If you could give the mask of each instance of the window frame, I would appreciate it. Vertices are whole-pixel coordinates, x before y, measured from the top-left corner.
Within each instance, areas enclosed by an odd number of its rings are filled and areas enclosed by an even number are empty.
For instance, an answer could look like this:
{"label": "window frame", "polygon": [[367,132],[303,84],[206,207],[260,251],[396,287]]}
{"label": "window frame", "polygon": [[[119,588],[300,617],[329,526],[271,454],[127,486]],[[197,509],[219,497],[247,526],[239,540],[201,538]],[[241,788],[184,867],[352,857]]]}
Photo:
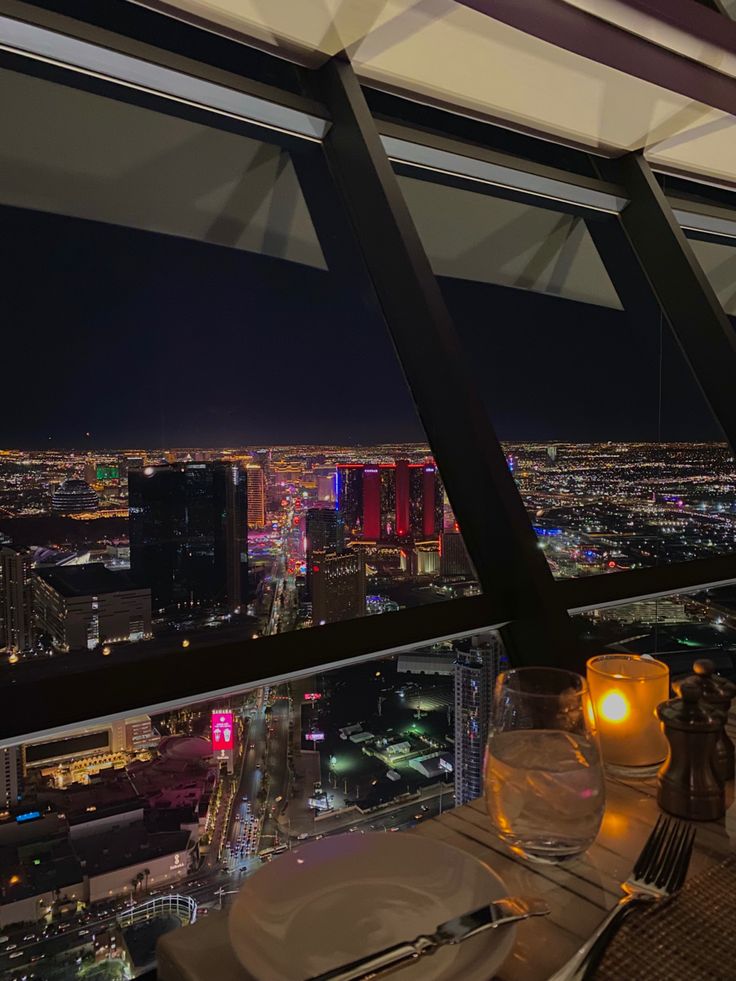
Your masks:
{"label": "window frame", "polygon": [[[440,638],[500,628],[512,661],[519,663],[549,662],[578,668],[580,657],[570,613],[736,582],[736,554],[641,570],[555,582],[540,550],[498,439],[472,387],[450,317],[398,187],[396,171],[561,210],[619,215],[632,251],[655,290],[663,310],[678,321],[677,306],[686,301],[707,329],[675,332],[733,450],[736,446],[736,401],[720,382],[736,375],[736,340],[729,342],[723,321],[731,329],[690,248],[678,220],[690,232],[714,219],[709,208],[667,201],[644,158],[634,154],[610,165],[613,180],[596,179],[514,157],[493,147],[494,126],[488,124],[487,146],[372,116],[359,82],[347,61],[335,57],[318,69],[289,66],[298,75],[303,95],[265,83],[251,67],[247,46],[227,39],[228,69],[217,63],[207,29],[188,26],[189,39],[202,37],[202,61],[176,51],[166,28],[182,27],[165,15],[147,11],[131,36],[73,18],[80,4],[66,3],[70,16],[12,0],[0,0],[0,65],[279,144],[295,154],[306,144],[322,144],[326,163],[323,191],[341,200],[339,220],[352,224],[364,271],[378,299],[481,584],[483,595],[273,637],[204,646],[121,664],[107,663],[79,675],[61,674],[31,684],[12,677],[0,722],[0,746],[15,744],[39,733],[65,731],[97,718],[124,717],[150,707],[205,700],[217,695],[389,654]],[[427,356],[442,357],[442,376],[456,405],[445,419],[432,403],[435,389],[424,376]],[[427,349],[417,353],[413,324],[422,323]],[[232,51],[243,52],[244,75],[232,72]],[[106,59],[115,65],[115,77],[103,70]],[[475,461],[472,476],[462,459]],[[481,499],[478,482],[489,492]]]}

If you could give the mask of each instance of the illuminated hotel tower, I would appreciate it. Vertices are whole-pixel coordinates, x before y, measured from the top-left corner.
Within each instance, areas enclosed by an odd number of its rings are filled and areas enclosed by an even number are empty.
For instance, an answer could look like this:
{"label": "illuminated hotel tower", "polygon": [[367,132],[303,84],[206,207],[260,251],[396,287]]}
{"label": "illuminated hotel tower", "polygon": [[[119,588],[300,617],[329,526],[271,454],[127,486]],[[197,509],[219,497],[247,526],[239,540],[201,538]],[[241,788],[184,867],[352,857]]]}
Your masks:
{"label": "illuminated hotel tower", "polygon": [[264,471],[261,465],[252,463],[247,465],[248,527],[252,529],[264,528],[266,522],[266,501]]}
{"label": "illuminated hotel tower", "polygon": [[316,552],[323,550],[331,550],[342,551],[344,543],[344,522],[341,514],[333,508],[309,508],[306,513],[306,588],[308,597],[312,595],[312,583],[314,556]]}
{"label": "illuminated hotel tower", "polygon": [[437,539],[443,527],[443,488],[436,466],[432,462],[416,463],[400,460],[393,463],[369,464],[342,464],[337,467],[338,508],[344,519],[347,533],[372,541],[407,538],[418,540]]}
{"label": "illuminated hotel tower", "polygon": [[16,549],[10,546],[0,546],[0,650],[7,650],[14,654],[27,650],[32,646],[33,636],[33,615],[31,559],[30,555],[25,549]]}

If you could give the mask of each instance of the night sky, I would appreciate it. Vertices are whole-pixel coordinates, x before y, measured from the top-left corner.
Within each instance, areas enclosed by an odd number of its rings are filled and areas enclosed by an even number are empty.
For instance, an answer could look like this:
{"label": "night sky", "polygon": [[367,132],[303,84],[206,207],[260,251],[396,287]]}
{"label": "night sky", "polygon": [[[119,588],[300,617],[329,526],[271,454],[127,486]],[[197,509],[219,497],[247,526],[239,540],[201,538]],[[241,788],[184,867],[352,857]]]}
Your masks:
{"label": "night sky", "polygon": [[[119,447],[302,443],[361,443],[421,440],[424,435],[377,308],[343,277],[271,258],[171,237],[2,207],[3,316],[3,410],[0,426],[0,447]],[[624,313],[508,288],[444,279],[442,287],[500,437],[509,440],[629,440],[658,438],[659,316],[635,323]],[[663,353],[661,438],[674,439],[718,439],[718,431],[665,325]]]}

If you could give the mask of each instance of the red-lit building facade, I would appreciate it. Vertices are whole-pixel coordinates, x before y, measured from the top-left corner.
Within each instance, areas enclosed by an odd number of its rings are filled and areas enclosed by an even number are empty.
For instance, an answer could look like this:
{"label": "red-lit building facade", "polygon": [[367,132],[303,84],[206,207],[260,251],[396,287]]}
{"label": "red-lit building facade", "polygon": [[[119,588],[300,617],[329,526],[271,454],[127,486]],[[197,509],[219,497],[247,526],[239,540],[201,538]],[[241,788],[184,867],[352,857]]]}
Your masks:
{"label": "red-lit building facade", "polygon": [[359,463],[339,465],[337,471],[338,508],[344,520],[347,533],[368,541],[389,541],[399,539],[437,539],[443,530],[444,490],[436,465],[431,461],[416,463],[398,459],[393,463]]}

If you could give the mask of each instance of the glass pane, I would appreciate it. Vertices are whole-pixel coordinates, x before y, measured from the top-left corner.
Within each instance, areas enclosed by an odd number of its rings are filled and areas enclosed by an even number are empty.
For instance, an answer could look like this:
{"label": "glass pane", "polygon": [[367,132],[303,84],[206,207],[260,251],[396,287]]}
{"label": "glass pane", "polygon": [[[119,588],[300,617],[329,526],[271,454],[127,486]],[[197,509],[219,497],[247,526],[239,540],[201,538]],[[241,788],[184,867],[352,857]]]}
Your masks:
{"label": "glass pane", "polygon": [[432,182],[425,173],[424,180],[401,175],[400,184],[461,337],[496,432],[504,442],[509,464],[554,575],[567,577],[616,572],[731,551],[736,467],[672,333],[641,277],[614,216],[579,217],[550,202],[538,205]]}
{"label": "glass pane", "polygon": [[593,611],[576,616],[585,657],[600,653],[624,653],[653,656],[667,663],[673,676],[690,674],[694,659],[709,658],[715,662],[718,672],[736,679],[736,586],[722,586],[686,594],[675,594]]}
{"label": "glass pane", "polygon": [[290,849],[324,834],[404,831],[482,793],[481,772],[494,681],[505,660],[499,636],[492,632],[443,642],[276,686],[243,692],[215,702],[181,705],[160,714],[137,714],[0,750],[4,797],[0,828],[6,855],[0,917],[4,940],[0,952],[0,970],[9,978],[34,972],[48,978],[84,978],[95,963],[112,972],[120,954],[131,976],[153,968],[155,940],[165,932],[229,906],[244,878]]}
{"label": "glass pane", "polygon": [[720,301],[726,313],[732,316],[736,316],[736,242],[729,243],[691,239],[690,243],[709,281]]}
{"label": "glass pane", "polygon": [[17,678],[39,678],[62,660],[64,670],[82,669],[105,657],[135,657],[141,642],[150,656],[175,647],[235,641],[477,593],[477,582],[378,307],[353,260],[355,246],[333,200],[321,149],[310,142],[292,152],[224,127],[215,115],[211,125],[3,69],[5,140],[0,141],[2,256],[6,277],[6,399],[23,410],[4,414],[0,442],[0,545],[2,552],[0,643]]}

